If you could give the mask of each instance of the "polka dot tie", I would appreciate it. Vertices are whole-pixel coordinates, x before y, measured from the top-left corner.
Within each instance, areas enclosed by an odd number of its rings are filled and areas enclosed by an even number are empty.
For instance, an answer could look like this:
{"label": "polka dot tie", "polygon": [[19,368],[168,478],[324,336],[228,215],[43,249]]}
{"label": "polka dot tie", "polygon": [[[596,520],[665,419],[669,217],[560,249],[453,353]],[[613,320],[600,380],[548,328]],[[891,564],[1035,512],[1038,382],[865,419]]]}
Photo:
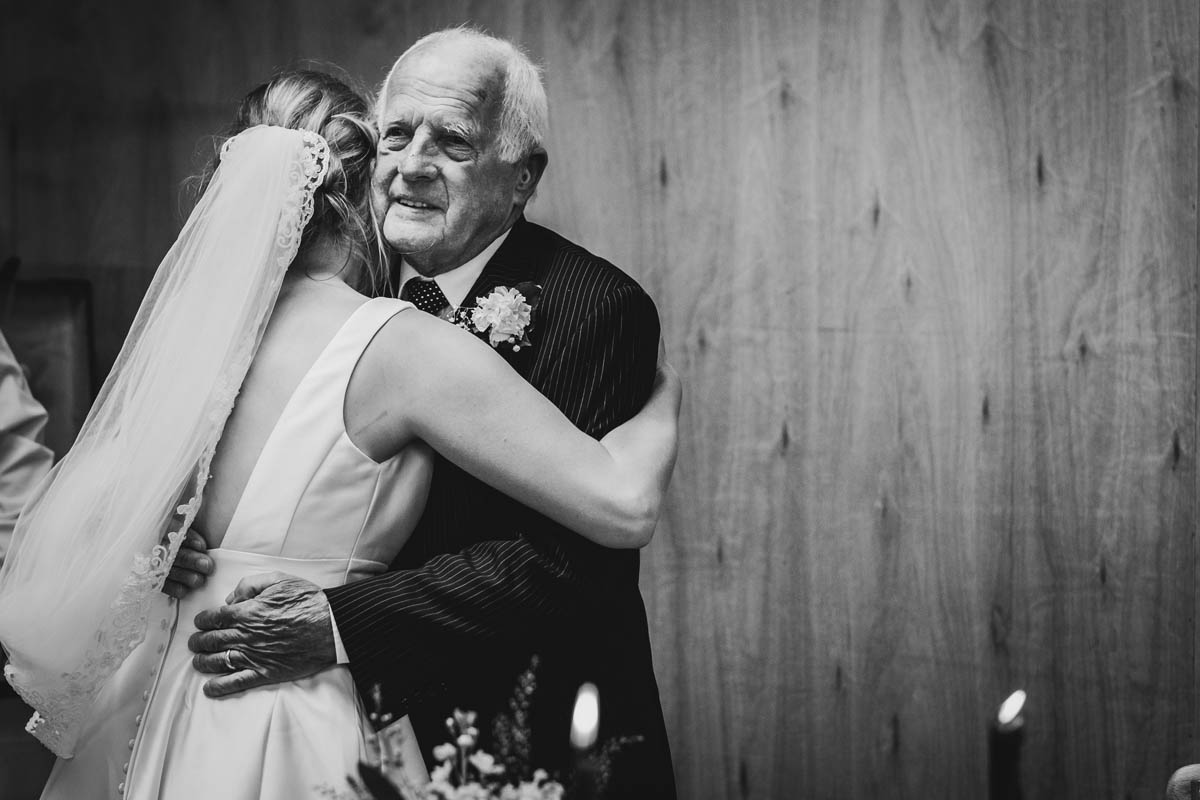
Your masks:
{"label": "polka dot tie", "polygon": [[448,300],[438,285],[434,280],[420,277],[413,277],[406,282],[401,292],[400,299],[410,302],[422,311],[437,316],[450,305]]}

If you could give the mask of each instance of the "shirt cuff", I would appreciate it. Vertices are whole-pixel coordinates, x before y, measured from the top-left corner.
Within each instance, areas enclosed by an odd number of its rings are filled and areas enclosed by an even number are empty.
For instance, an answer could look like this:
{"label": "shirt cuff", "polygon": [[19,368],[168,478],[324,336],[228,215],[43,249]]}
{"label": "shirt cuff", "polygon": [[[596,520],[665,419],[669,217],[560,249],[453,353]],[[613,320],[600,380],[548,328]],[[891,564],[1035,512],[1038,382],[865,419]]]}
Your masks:
{"label": "shirt cuff", "polygon": [[330,619],[335,649],[336,661],[337,665],[344,665],[348,664],[350,660],[340,635],[337,624],[331,609],[330,612]]}

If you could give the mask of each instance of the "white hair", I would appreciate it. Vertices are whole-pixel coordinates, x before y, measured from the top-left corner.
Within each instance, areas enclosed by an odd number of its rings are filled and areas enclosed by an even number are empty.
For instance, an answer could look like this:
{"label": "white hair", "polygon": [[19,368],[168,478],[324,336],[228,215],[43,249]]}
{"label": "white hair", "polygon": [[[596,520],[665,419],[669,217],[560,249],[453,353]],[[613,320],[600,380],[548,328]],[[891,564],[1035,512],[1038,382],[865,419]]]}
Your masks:
{"label": "white hair", "polygon": [[548,127],[548,105],[541,70],[516,44],[466,25],[439,30],[421,37],[398,58],[390,69],[378,95],[376,113],[381,129],[390,81],[405,58],[422,49],[451,41],[464,41],[474,46],[477,53],[493,58],[504,72],[498,134],[499,157],[509,163],[516,163],[543,145]]}

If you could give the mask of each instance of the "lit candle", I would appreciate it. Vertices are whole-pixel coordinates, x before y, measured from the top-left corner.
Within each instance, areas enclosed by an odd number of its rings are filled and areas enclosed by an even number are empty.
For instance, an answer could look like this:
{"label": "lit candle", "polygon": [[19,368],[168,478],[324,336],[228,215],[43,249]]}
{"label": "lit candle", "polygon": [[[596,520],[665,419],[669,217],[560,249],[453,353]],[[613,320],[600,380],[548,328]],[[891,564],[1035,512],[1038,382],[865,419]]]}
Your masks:
{"label": "lit candle", "polygon": [[1021,800],[1020,757],[1023,738],[1024,719],[1021,715],[1026,699],[1026,693],[1022,690],[1017,690],[1002,703],[995,717],[989,726],[989,795],[992,800]]}
{"label": "lit candle", "polygon": [[584,683],[578,691],[573,713],[570,738],[571,744],[576,753],[573,787],[570,797],[582,800],[593,800],[599,796],[599,766],[589,754],[589,750],[596,742],[599,726],[599,704],[597,687],[590,683]]}
{"label": "lit candle", "polygon": [[591,683],[584,683],[578,691],[574,708],[571,731],[571,744],[577,752],[583,752],[587,750],[595,743],[598,733],[599,712],[598,691],[595,685]]}

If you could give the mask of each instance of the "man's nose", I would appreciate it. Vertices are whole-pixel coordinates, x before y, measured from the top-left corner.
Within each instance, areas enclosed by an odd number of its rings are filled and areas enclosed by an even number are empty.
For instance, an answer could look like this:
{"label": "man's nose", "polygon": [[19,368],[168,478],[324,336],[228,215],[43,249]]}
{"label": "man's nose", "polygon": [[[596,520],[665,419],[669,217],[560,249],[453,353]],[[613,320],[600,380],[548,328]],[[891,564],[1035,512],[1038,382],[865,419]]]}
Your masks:
{"label": "man's nose", "polygon": [[402,155],[398,169],[402,177],[408,181],[429,180],[436,176],[438,167],[435,158],[436,154],[431,142],[426,137],[416,137],[409,144]]}

